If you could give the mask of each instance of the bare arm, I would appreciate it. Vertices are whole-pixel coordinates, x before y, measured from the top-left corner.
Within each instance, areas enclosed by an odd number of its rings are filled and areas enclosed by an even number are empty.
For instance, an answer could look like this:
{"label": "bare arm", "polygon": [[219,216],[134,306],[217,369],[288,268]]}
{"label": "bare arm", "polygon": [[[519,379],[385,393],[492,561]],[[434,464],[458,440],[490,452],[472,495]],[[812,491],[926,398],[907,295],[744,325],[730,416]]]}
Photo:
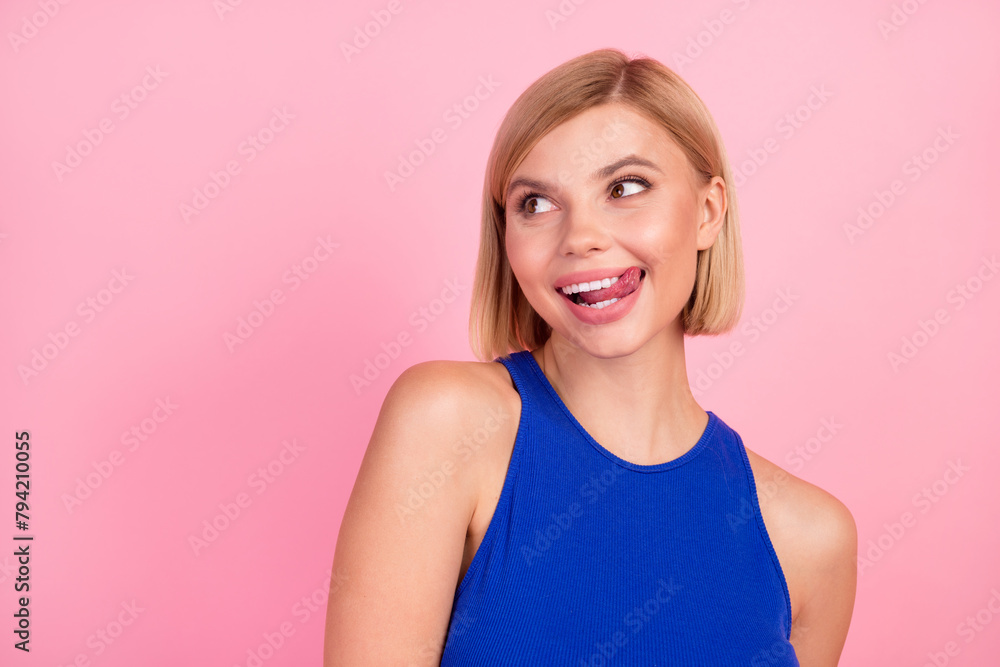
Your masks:
{"label": "bare arm", "polygon": [[468,470],[458,470],[415,510],[406,503],[409,491],[448,461],[447,450],[461,435],[470,393],[468,383],[450,362],[425,362],[406,370],[390,388],[381,410],[346,509],[335,550],[334,571],[345,575],[340,590],[329,598],[324,651],[324,667],[422,666],[439,664],[460,570],[469,520],[475,508],[475,480]]}
{"label": "bare arm", "polygon": [[808,551],[810,569],[809,586],[800,611],[793,624],[791,640],[802,667],[837,667],[846,639],[854,607],[857,581],[857,527],[852,515],[846,506],[830,494],[821,491],[803,499],[808,505],[809,521],[801,525],[802,547]]}
{"label": "bare arm", "polygon": [[850,510],[831,493],[788,472],[747,448],[747,454],[753,470],[763,517],[788,585],[793,618],[790,640],[802,667],[836,667],[846,640],[854,606],[857,581],[857,528]]}

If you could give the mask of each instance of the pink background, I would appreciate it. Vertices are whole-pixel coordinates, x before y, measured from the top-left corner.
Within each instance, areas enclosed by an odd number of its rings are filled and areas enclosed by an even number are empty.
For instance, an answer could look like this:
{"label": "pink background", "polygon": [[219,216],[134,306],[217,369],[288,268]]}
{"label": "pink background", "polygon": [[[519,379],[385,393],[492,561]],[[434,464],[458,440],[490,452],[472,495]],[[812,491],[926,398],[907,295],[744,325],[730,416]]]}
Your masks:
{"label": "pink background", "polygon": [[[403,369],[428,359],[473,360],[466,336],[484,166],[498,124],[516,96],[542,73],[572,57],[606,45],[654,57],[679,71],[713,110],[738,178],[749,292],[742,326],[724,338],[689,339],[688,368],[700,401],[742,434],[748,447],[842,499],[858,519],[862,574],[842,665],[987,665],[1000,659],[999,587],[997,400],[1000,281],[986,263],[1000,251],[995,205],[1000,11],[994,3],[749,1],[604,3],[540,2],[477,3],[412,1],[351,3],[73,2],[3,2],[0,237],[3,328],[0,554],[13,552],[14,432],[31,432],[31,653],[13,650],[14,558],[0,555],[0,662],[16,664],[172,665],[249,665],[269,634],[291,630],[276,651],[263,650],[263,665],[320,664],[327,583],[339,522],[384,394]],[[439,127],[446,138],[392,189],[384,178]],[[400,334],[408,343],[362,388],[351,384]],[[348,60],[341,49],[375,18],[392,18]],[[878,215],[850,239],[860,207]],[[770,310],[781,289],[795,296],[785,313]],[[889,353],[902,354],[905,336],[917,352],[894,368]],[[458,286],[459,299],[437,303],[449,280]],[[209,185],[203,210],[182,214]],[[726,360],[732,342],[742,341],[745,354]],[[204,521],[225,527],[207,542]],[[134,426],[145,439],[121,438]],[[467,118],[448,111],[465,102]],[[824,419],[840,424],[829,438]],[[925,171],[911,160],[926,153]]]}

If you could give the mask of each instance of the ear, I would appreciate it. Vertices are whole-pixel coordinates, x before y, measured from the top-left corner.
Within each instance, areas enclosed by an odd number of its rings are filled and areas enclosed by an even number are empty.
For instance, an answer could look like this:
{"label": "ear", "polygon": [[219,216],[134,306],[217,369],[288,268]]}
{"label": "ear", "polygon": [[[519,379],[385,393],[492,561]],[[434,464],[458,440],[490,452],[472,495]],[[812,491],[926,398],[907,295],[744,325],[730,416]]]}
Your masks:
{"label": "ear", "polygon": [[698,201],[701,220],[697,232],[697,249],[702,250],[712,247],[726,218],[726,212],[728,207],[727,194],[725,183],[721,177],[715,175],[709,183],[699,190],[699,197]]}

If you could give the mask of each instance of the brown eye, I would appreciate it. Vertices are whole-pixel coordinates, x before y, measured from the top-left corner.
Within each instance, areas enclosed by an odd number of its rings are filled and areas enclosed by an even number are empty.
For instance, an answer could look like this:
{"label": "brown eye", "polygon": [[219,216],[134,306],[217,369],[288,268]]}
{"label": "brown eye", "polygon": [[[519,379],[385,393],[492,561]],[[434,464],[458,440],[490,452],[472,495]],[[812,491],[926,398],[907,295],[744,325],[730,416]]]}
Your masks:
{"label": "brown eye", "polygon": [[612,198],[621,198],[630,196],[636,194],[649,187],[649,183],[638,177],[633,176],[625,178],[611,187],[611,194]]}
{"label": "brown eye", "polygon": [[552,208],[551,204],[546,197],[539,195],[528,193],[522,198],[520,198],[516,206],[516,210],[521,214],[529,216],[550,211]]}

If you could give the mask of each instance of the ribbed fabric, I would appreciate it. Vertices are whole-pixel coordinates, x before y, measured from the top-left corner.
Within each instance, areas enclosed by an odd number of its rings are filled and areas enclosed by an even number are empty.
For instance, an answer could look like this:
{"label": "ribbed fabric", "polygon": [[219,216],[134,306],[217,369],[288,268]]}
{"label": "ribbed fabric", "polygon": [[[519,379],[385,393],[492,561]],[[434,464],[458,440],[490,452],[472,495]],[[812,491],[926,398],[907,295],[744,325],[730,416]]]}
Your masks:
{"label": "ribbed fabric", "polygon": [[619,458],[596,442],[570,413],[528,351],[496,359],[506,366],[521,397],[521,415],[512,456],[496,509],[484,537],[456,593],[441,667],[506,667],[715,666],[783,667],[799,665],[790,642],[791,612],[786,581],[761,517],[750,465],[740,436],[709,410],[707,427],[694,447],[675,460],[655,465],[637,465]]}

